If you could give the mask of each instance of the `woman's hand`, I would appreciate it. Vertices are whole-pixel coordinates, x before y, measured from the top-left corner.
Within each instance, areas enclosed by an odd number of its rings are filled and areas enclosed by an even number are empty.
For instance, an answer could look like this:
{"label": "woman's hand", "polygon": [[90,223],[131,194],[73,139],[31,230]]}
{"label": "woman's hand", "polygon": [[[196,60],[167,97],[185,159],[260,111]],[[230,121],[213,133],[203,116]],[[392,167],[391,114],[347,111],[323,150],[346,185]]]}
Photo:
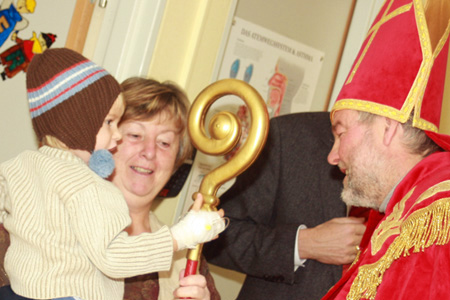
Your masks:
{"label": "woman's hand", "polygon": [[180,271],[180,280],[179,282],[180,286],[174,291],[174,295],[175,299],[189,299],[206,300],[210,300],[210,293],[207,286],[206,278],[202,275],[190,275],[183,278],[185,270]]}

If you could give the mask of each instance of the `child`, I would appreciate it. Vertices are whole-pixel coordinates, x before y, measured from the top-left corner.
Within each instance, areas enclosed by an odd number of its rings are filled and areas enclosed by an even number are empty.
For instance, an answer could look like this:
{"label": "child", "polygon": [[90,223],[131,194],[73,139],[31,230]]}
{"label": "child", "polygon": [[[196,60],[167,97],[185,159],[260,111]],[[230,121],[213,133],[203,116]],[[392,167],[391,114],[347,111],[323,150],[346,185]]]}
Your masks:
{"label": "child", "polygon": [[[131,223],[126,203],[118,189],[111,183],[103,179],[111,174],[114,165],[110,152],[121,138],[117,125],[124,111],[124,105],[120,87],[116,80],[103,69],[74,51],[64,49],[50,49],[34,57],[27,72],[27,88],[33,127],[39,140],[44,145],[37,151],[27,151],[0,165],[0,220],[10,234],[11,244],[6,254],[5,265],[13,290],[16,294],[33,299],[51,299],[60,298],[92,300],[100,299],[109,300],[122,299],[124,286],[122,278],[170,269],[173,251],[208,241],[224,229],[224,223],[217,212],[192,212],[170,229],[164,227],[156,232],[130,236],[123,230]],[[206,226],[197,228],[192,224],[202,220],[212,227],[209,231]]]}

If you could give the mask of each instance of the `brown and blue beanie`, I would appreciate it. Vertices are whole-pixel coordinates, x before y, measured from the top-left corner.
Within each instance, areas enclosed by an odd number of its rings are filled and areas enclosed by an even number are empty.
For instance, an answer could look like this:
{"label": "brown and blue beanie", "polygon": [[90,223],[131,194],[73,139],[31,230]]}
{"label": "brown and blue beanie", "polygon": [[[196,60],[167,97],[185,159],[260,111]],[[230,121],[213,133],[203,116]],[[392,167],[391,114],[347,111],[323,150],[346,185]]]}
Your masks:
{"label": "brown and blue beanie", "polygon": [[55,137],[72,149],[86,150],[92,153],[95,147],[96,137],[108,112],[121,91],[120,85],[107,71],[73,50],[65,48],[52,48],[34,56],[27,70],[26,81],[30,111],[34,130],[39,140],[48,135]]}

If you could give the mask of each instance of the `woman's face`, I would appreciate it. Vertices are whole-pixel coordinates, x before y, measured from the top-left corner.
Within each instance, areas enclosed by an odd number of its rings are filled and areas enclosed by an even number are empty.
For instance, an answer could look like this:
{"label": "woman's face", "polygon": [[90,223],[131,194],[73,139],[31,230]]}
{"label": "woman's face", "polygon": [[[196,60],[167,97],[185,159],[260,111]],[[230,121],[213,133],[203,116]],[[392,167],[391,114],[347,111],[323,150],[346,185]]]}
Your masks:
{"label": "woman's face", "polygon": [[175,161],[179,150],[180,142],[180,138],[179,129],[176,127],[175,120],[164,113],[146,121],[136,120],[129,120],[122,123],[119,128],[122,134],[122,142],[118,145],[116,154],[114,156],[116,164],[115,174],[112,181],[119,187],[124,194],[129,206],[131,205],[130,201],[136,197],[143,198],[144,202],[149,203],[154,199],[170,178],[174,170]]}

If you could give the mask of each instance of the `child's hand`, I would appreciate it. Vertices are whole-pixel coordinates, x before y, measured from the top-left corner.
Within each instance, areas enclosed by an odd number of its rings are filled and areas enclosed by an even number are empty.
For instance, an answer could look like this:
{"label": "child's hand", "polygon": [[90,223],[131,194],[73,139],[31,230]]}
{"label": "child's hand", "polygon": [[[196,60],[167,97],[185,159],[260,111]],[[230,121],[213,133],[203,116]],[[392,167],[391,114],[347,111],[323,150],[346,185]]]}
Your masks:
{"label": "child's hand", "polygon": [[[201,208],[203,204],[203,195],[200,193],[196,193],[196,197],[194,203],[191,208],[191,210],[197,211],[201,210]],[[224,211],[225,210],[221,209],[217,211],[221,217],[224,217]]]}
{"label": "child's hand", "polygon": [[215,238],[221,232],[225,229],[225,222],[223,218],[224,214],[223,210],[209,212],[200,210],[203,203],[203,199],[202,194],[198,193],[192,208],[180,222],[172,226],[171,229],[172,235],[174,239],[174,248],[177,250],[181,250],[187,248],[193,249],[199,244],[207,242]]}
{"label": "child's hand", "polygon": [[192,206],[190,210],[198,211],[202,209],[201,208],[203,204],[203,196],[200,192],[196,193],[196,197]]}

